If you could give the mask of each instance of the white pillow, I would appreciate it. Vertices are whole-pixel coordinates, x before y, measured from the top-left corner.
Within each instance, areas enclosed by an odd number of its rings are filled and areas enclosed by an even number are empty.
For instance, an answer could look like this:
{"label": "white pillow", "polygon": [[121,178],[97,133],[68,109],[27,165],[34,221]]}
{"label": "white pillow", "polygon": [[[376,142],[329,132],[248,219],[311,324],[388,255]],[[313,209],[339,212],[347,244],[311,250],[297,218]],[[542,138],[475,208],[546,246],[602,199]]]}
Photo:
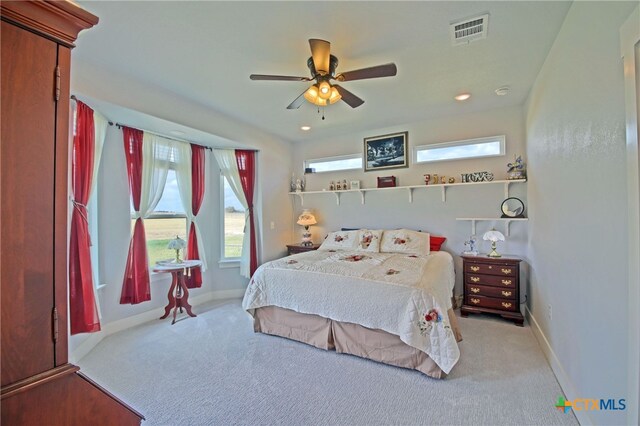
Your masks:
{"label": "white pillow", "polygon": [[403,253],[421,255],[429,255],[430,251],[430,236],[428,233],[420,232],[404,229],[398,230],[384,230],[381,241],[380,252],[395,253]]}
{"label": "white pillow", "polygon": [[337,249],[342,250],[352,250],[356,248],[358,241],[358,235],[359,231],[336,231],[329,234],[319,248],[319,250],[333,250]]}
{"label": "white pillow", "polygon": [[372,252],[376,252],[376,253],[380,251],[380,243],[382,235],[383,230],[374,230],[362,229],[358,231],[358,236],[356,250],[361,251]]}

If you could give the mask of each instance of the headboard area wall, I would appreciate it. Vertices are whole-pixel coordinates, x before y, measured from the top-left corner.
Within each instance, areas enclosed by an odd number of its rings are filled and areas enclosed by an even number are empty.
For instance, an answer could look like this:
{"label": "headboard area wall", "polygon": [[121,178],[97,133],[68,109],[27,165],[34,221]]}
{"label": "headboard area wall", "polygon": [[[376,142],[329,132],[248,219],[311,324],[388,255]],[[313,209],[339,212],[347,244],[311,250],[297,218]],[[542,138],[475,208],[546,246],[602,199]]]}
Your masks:
{"label": "headboard area wall", "polygon": [[[317,158],[362,153],[364,137],[408,131],[409,168],[370,172],[359,170],[306,174],[306,191],[321,191],[329,188],[329,181],[346,180],[360,180],[362,189],[376,188],[376,176],[398,176],[399,186],[423,185],[425,173],[454,176],[459,183],[461,173],[484,171],[493,172],[496,181],[507,178],[507,163],[512,162],[514,155],[525,154],[522,108],[511,107],[424,122],[410,123],[401,127],[368,130],[361,133],[310,142],[294,144],[294,169],[298,176],[302,175],[304,160]],[[465,250],[464,242],[472,235],[472,221],[456,220],[462,218],[500,218],[500,205],[505,197],[505,184],[460,185],[447,187],[445,201],[440,187],[408,189],[399,188],[365,192],[363,205],[361,192],[340,193],[340,205],[332,192],[290,196],[294,218],[304,209],[311,209],[319,223],[309,228],[314,242],[321,242],[327,233],[345,227],[352,228],[391,229],[405,227],[447,237],[447,241],[442,248],[453,255],[456,262],[456,294],[462,294],[460,253]],[[413,146],[491,136],[506,135],[506,156],[416,164],[413,164]],[[499,244],[498,252],[523,256],[526,272],[526,254],[528,225],[526,221],[510,222],[507,241]],[[475,232],[480,252],[488,252],[490,242],[482,241],[482,235],[493,227],[506,235],[506,221],[477,221]],[[509,184],[509,196],[520,198],[527,208],[527,182]],[[293,224],[294,243],[301,239],[303,227]]]}

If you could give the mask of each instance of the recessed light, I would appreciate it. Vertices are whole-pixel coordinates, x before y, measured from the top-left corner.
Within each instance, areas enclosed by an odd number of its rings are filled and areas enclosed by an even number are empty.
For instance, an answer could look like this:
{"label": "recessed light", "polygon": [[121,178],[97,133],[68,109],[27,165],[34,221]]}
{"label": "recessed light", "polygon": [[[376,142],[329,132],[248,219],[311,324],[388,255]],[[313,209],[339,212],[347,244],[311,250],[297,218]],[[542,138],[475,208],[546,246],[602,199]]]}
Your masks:
{"label": "recessed light", "polygon": [[301,130],[305,131],[309,131],[311,128],[310,126],[304,125],[306,126],[301,126]]}
{"label": "recessed light", "polygon": [[471,96],[471,94],[467,93],[463,93],[454,97],[455,100],[460,101],[464,101],[470,98]]}
{"label": "recessed light", "polygon": [[185,136],[186,134],[184,132],[176,130],[172,130],[169,132],[171,135],[178,136]]}
{"label": "recessed light", "polygon": [[510,88],[509,86],[503,86],[495,90],[496,95],[500,96],[504,96],[509,93]]}

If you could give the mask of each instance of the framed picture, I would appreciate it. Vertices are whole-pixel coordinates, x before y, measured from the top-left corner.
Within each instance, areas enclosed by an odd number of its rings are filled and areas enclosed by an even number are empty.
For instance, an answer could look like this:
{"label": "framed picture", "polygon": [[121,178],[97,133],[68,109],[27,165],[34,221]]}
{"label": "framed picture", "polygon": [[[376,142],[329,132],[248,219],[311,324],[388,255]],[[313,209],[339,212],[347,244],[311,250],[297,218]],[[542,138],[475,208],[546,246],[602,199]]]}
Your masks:
{"label": "framed picture", "polygon": [[370,171],[408,167],[408,132],[401,132],[392,134],[366,138],[364,140],[364,157],[366,160],[364,163],[364,172]]}

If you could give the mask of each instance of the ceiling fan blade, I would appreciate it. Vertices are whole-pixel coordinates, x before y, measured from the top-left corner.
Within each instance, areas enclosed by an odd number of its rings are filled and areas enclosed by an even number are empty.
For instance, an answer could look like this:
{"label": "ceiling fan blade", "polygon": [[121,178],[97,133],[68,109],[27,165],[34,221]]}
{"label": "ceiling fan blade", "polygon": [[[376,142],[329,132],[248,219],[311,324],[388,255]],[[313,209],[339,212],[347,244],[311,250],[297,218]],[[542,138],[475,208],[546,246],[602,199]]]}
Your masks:
{"label": "ceiling fan blade", "polygon": [[287,107],[287,109],[299,109],[305,100],[304,95],[306,92],[306,90],[290,104]]}
{"label": "ceiling fan blade", "polygon": [[314,65],[317,72],[323,75],[329,73],[330,67],[330,43],[327,41],[319,39],[309,39],[309,42],[311,50]]}
{"label": "ceiling fan blade", "polygon": [[334,85],[341,97],[343,101],[353,108],[357,108],[365,102],[363,100],[354,94],[349,91],[338,85]]}
{"label": "ceiling fan blade", "polygon": [[393,63],[387,64],[345,72],[340,74],[336,76],[336,80],[341,81],[349,81],[365,79],[393,76],[397,75],[397,66]]}
{"label": "ceiling fan blade", "polygon": [[311,81],[311,78],[305,77],[286,76],[274,75],[251,74],[250,77],[251,80],[260,80],[283,81]]}

